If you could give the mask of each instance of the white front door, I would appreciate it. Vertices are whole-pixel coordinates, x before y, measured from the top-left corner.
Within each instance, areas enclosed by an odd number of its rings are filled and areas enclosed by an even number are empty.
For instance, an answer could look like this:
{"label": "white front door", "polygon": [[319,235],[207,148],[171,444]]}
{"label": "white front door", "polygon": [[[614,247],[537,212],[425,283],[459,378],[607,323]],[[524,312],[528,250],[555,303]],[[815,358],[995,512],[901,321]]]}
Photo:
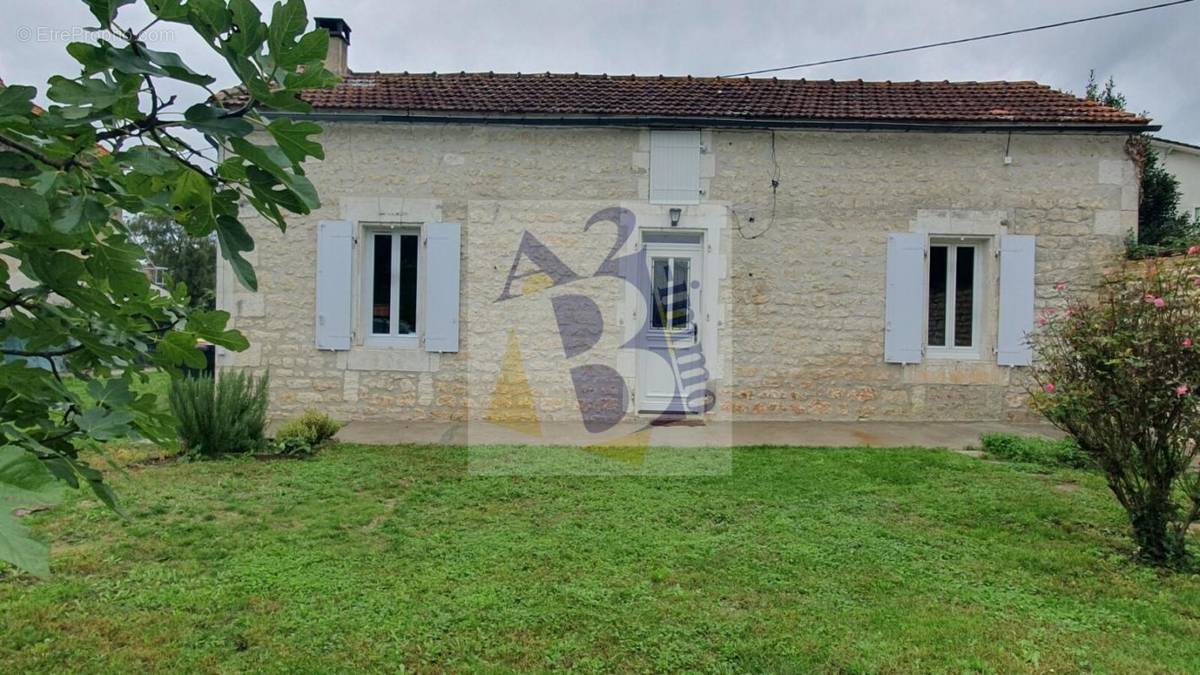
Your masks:
{"label": "white front door", "polygon": [[648,241],[644,243],[646,267],[641,282],[648,302],[644,341],[637,358],[638,408],[640,412],[655,413],[665,412],[676,413],[703,412],[703,400],[689,402],[689,394],[700,395],[707,384],[707,372],[704,368],[703,347],[702,273],[703,247],[698,235],[673,241]]}

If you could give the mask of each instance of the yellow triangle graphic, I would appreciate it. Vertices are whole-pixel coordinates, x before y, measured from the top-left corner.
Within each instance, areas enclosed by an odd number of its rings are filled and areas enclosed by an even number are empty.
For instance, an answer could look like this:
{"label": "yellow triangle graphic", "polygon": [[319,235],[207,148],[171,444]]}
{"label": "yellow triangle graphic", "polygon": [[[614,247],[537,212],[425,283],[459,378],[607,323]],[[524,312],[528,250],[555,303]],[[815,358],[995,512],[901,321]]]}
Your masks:
{"label": "yellow triangle graphic", "polygon": [[544,272],[540,272],[527,277],[522,284],[521,291],[521,297],[530,296],[540,291],[554,286],[554,282],[552,278]]}
{"label": "yellow triangle graphic", "polygon": [[514,330],[510,330],[507,347],[502,361],[500,373],[494,388],[491,401],[484,419],[497,425],[539,437],[542,435],[539,419],[537,415],[534,396],[526,374],[517,336]]}
{"label": "yellow triangle graphic", "polygon": [[647,428],[604,442],[585,446],[583,449],[587,452],[635,466],[640,466],[644,463],[650,439],[651,428]]}

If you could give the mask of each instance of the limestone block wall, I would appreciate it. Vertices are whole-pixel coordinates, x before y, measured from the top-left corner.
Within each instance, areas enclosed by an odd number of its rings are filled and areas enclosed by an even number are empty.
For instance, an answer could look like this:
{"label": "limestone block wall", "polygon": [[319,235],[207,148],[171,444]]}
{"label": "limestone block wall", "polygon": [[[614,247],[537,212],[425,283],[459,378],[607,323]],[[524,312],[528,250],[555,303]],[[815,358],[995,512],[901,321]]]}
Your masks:
{"label": "limestone block wall", "polygon": [[[925,231],[934,234],[1036,235],[1036,288],[1039,307],[1056,301],[1055,282],[1095,285],[1104,267],[1120,255],[1124,233],[1136,226],[1137,189],[1133,163],[1125,156],[1122,137],[1063,135],[1013,135],[1008,151],[1012,163],[1004,164],[1007,137],[996,134],[776,133],[773,156],[769,132],[723,132],[717,134],[717,169],[711,195],[731,200],[745,237],[733,237],[735,415],[775,418],[848,419],[1003,419],[1024,417],[1024,370],[998,367],[989,348],[979,361],[932,360],[905,366],[883,363],[883,343],[886,236],[888,232]],[[984,347],[994,338],[996,275],[994,264],[985,275]],[[769,176],[777,163],[779,186],[772,201]]]}
{"label": "limestone block wall", "polygon": [[[971,134],[716,130],[705,133],[702,207],[724,212],[727,274],[720,289],[720,339],[730,363],[718,405],[739,419],[1002,419],[1023,417],[1023,371],[998,367],[989,348],[979,361],[935,361],[903,366],[883,363],[884,275],[887,233],[914,231],[994,237],[1005,233],[1037,235],[1037,290],[1039,306],[1056,302],[1055,282],[1091,285],[1120,252],[1124,233],[1136,224],[1137,185],[1120,136]],[[285,417],[315,406],[341,419],[456,420],[486,415],[496,389],[480,385],[488,368],[501,369],[511,333],[491,316],[524,230],[536,231],[569,267],[588,275],[612,245],[611,229],[581,233],[585,218],[604,206],[646,202],[646,129],[329,123],[322,140],[328,157],[308,170],[324,202],[317,213],[290,219],[286,234],[251,217],[259,293],[240,290],[225,266],[218,277],[218,300],[253,344],[248,352],[221,355],[219,367],[272,373],[272,416]],[[354,348],[347,352],[320,352],[314,346],[316,225],[320,219],[365,218],[398,223],[437,219],[463,224],[461,347],[457,354]],[[549,299],[569,289],[541,289],[534,280],[529,295],[504,308],[502,318],[521,317],[525,375],[539,394],[538,413],[545,419],[579,417],[570,380],[562,370],[562,346]],[[606,333],[589,358],[633,376],[629,357],[615,353],[616,333]],[[600,279],[578,286],[608,313],[620,302],[620,284]],[[985,340],[994,333],[996,266],[986,266]]]}

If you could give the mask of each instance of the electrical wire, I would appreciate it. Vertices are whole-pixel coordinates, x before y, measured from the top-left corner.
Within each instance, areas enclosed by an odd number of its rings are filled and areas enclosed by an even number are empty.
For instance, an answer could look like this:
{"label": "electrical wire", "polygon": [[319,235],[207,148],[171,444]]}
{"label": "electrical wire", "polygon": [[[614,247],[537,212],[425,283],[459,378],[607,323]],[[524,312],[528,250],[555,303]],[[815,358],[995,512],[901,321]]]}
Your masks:
{"label": "electrical wire", "polygon": [[1172,0],[1174,1],[1082,18],[970,37],[944,41],[853,56],[809,62],[794,65],[754,70],[724,75],[719,77],[740,77],[798,69],[897,54],[971,42],[1055,28],[1149,11],[1192,2],[1195,0]]}
{"label": "electrical wire", "polygon": [[735,220],[735,228],[740,238],[747,240],[756,239],[766,234],[775,224],[777,208],[777,194],[780,183],[780,169],[776,151],[776,135],[775,130],[770,130],[770,155],[772,166],[770,173],[771,196],[770,215],[768,223],[763,229],[752,235],[747,236],[743,230],[739,215],[736,210],[731,207]]}

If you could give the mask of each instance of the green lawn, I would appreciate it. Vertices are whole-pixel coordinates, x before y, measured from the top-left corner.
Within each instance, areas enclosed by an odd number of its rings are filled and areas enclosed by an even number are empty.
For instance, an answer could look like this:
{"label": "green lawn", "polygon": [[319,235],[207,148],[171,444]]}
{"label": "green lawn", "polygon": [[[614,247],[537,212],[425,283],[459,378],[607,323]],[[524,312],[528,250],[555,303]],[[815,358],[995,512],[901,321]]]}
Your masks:
{"label": "green lawn", "polygon": [[0,669],[6,672],[93,671],[284,671],[528,669],[885,672],[1014,671],[1194,672],[1200,669],[1200,576],[1157,573],[1130,562],[1123,520],[1096,474],[1066,470],[1050,473],[933,450],[740,449],[731,476],[694,478],[596,477],[479,477],[467,475],[465,449],[336,447],[308,461],[235,460],[143,466],[114,481],[131,516],[124,522],[82,495],[59,510],[30,517],[40,535],[55,542],[51,581],[0,578]]}

